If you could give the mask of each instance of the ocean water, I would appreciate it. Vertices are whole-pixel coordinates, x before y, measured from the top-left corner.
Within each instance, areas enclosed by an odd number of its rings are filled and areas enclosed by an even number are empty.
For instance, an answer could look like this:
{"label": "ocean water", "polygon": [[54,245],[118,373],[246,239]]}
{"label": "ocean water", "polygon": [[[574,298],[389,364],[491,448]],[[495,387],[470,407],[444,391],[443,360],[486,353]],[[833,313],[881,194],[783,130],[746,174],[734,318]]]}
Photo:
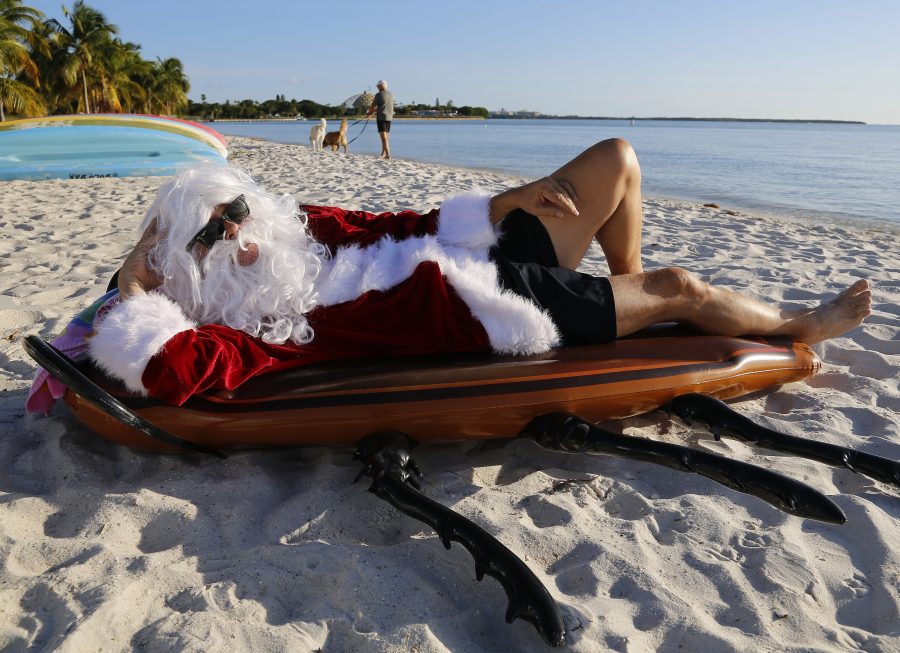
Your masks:
{"label": "ocean water", "polygon": [[[394,157],[472,168],[494,170],[530,177],[545,176],[595,142],[612,137],[623,137],[633,144],[641,163],[645,195],[717,204],[725,208],[834,223],[850,222],[900,226],[900,126],[876,125],[671,121],[563,120],[403,121],[392,124],[391,147]],[[256,137],[278,142],[307,144],[312,120],[283,123],[216,122],[209,125],[224,134]],[[350,152],[379,154],[380,145],[374,121],[349,124]],[[339,122],[329,120],[329,130],[336,130]]]}

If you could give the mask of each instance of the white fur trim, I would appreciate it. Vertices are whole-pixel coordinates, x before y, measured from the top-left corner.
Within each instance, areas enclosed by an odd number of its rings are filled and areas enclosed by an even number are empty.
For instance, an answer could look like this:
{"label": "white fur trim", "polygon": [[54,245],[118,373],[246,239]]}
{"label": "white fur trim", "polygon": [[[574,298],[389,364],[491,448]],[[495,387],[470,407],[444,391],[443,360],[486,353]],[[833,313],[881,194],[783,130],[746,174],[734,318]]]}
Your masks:
{"label": "white fur trim", "polygon": [[421,238],[410,238],[397,242],[387,237],[364,249],[355,246],[339,249],[331,260],[327,261],[317,283],[320,304],[326,306],[353,300],[369,290],[384,291],[406,280],[420,263],[427,261],[438,262],[443,275],[487,331],[493,349],[497,352],[522,355],[540,353],[559,344],[560,338],[555,325],[548,315],[531,302],[501,287],[495,265],[488,257],[487,248],[477,249],[443,246],[438,237],[429,236]]}
{"label": "white fur trim", "polygon": [[486,249],[495,244],[497,238],[490,222],[489,209],[491,194],[482,190],[476,190],[452,196],[444,201],[440,207],[436,237],[441,244],[452,247],[466,247],[474,249]]}
{"label": "white fur trim", "polygon": [[433,261],[439,259],[441,250],[434,237],[410,238],[398,242],[386,237],[364,249],[354,246],[339,249],[331,259],[326,261],[316,283],[319,304],[326,306],[354,300],[364,293],[374,290],[383,291],[399,284],[409,278],[420,263],[427,260]]}
{"label": "white fur trim", "polygon": [[500,286],[496,266],[491,260],[478,260],[473,257],[454,256],[452,251],[449,257],[438,261],[443,274],[487,332],[494,351],[505,354],[528,355],[542,353],[560,344],[561,339],[555,324],[547,313],[530,301]]}
{"label": "white fur trim", "polygon": [[161,351],[166,342],[180,332],[195,328],[195,324],[186,318],[179,306],[161,293],[147,293],[125,300],[110,310],[109,314],[95,327],[95,334],[88,340],[90,355],[100,367],[115,378],[122,380],[128,389],[146,395],[146,390],[141,379],[144,371],[151,358]]}

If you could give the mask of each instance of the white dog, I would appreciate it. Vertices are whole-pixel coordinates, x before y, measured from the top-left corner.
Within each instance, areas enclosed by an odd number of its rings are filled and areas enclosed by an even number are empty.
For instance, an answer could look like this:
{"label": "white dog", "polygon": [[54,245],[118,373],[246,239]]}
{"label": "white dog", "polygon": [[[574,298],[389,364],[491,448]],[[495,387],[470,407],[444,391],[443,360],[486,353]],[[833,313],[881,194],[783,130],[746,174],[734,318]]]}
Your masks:
{"label": "white dog", "polygon": [[312,127],[311,126],[309,140],[310,144],[313,151],[322,151],[323,147],[323,143],[325,136],[327,127],[327,123],[326,119],[322,118],[319,124]]}

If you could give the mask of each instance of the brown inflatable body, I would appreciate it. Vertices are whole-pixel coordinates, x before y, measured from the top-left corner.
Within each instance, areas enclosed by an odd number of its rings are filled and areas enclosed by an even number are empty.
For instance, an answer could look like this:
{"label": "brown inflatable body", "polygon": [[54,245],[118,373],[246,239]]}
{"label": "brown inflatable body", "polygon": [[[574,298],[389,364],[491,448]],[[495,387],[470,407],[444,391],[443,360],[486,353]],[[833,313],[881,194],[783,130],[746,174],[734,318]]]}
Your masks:
{"label": "brown inflatable body", "polygon": [[[420,441],[515,437],[533,417],[562,410],[596,422],[652,411],[679,394],[698,392],[726,399],[780,384],[807,379],[819,369],[820,362],[809,347],[783,339],[747,339],[700,335],[682,336],[647,334],[603,345],[563,348],[534,357],[450,356],[344,363],[313,366],[257,377],[234,391],[198,395],[179,408],[141,397],[128,396],[102,379],[94,379],[143,417],[174,435],[217,449],[274,445],[353,445],[370,432],[397,429]],[[164,446],[101,412],[70,390],[65,399],[81,422],[107,439],[142,449],[166,450]]]}

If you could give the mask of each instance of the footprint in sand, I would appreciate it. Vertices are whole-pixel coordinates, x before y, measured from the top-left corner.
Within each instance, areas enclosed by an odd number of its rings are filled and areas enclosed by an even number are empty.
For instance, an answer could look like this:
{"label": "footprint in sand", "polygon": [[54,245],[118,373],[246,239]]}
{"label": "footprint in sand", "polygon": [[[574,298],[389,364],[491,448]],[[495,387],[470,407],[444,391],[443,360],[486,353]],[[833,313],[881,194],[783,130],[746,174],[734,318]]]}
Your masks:
{"label": "footprint in sand", "polygon": [[707,546],[704,549],[708,554],[717,560],[723,562],[735,562],[741,564],[745,561],[745,556],[740,553],[735,549],[726,545],[721,546]]}
{"label": "footprint in sand", "polygon": [[148,554],[167,550],[183,543],[188,532],[192,530],[191,525],[192,519],[186,514],[176,511],[165,511],[154,517],[141,531],[141,537],[138,547],[143,553]]}
{"label": "footprint in sand", "polygon": [[862,598],[868,595],[872,589],[866,578],[862,574],[856,573],[852,577],[842,581],[844,585],[854,598]]}
{"label": "footprint in sand", "polygon": [[652,630],[665,621],[667,617],[664,601],[651,589],[646,589],[637,585],[634,578],[630,576],[621,576],[609,590],[610,597],[614,599],[624,599],[632,603],[632,609],[636,611],[633,621],[634,627],[639,630],[646,631]]}
{"label": "footprint in sand", "polygon": [[[26,592],[19,603],[24,615],[19,621],[19,626],[29,631],[26,650],[32,651],[47,650],[54,650],[60,645],[68,627],[76,621],[76,615],[70,607],[66,600],[54,591],[48,584],[40,582]],[[16,650],[14,646],[3,650]]]}
{"label": "footprint in sand", "polygon": [[549,567],[548,572],[554,575],[557,587],[563,593],[569,596],[593,596],[597,594],[600,585],[600,581],[591,564],[585,564],[585,560],[599,560],[606,554],[600,545],[593,542],[581,542]]}
{"label": "footprint in sand", "polygon": [[73,505],[66,505],[47,519],[44,524],[44,535],[55,538],[73,538],[81,534],[92,521],[98,509],[98,505],[88,505],[84,502]]}
{"label": "footprint in sand", "polygon": [[675,510],[661,510],[650,517],[648,524],[648,528],[657,541],[664,545],[671,545],[675,543],[678,535],[688,534],[692,526],[691,522],[683,512]]}
{"label": "footprint in sand", "polygon": [[617,482],[610,490],[603,505],[604,509],[610,516],[631,521],[639,520],[653,512],[651,504],[640,494]]}
{"label": "footprint in sand", "polygon": [[203,588],[188,588],[166,599],[165,602],[166,607],[181,613],[196,612],[203,612],[209,607],[209,603],[203,593]]}
{"label": "footprint in sand", "polygon": [[772,546],[774,542],[773,538],[767,534],[755,532],[751,532],[749,533],[744,533],[737,538],[737,546],[750,549],[763,549]]}
{"label": "footprint in sand", "polygon": [[524,510],[538,528],[545,528],[553,526],[562,526],[571,523],[573,517],[570,511],[540,496],[529,496],[521,500],[518,504],[519,508]]}

